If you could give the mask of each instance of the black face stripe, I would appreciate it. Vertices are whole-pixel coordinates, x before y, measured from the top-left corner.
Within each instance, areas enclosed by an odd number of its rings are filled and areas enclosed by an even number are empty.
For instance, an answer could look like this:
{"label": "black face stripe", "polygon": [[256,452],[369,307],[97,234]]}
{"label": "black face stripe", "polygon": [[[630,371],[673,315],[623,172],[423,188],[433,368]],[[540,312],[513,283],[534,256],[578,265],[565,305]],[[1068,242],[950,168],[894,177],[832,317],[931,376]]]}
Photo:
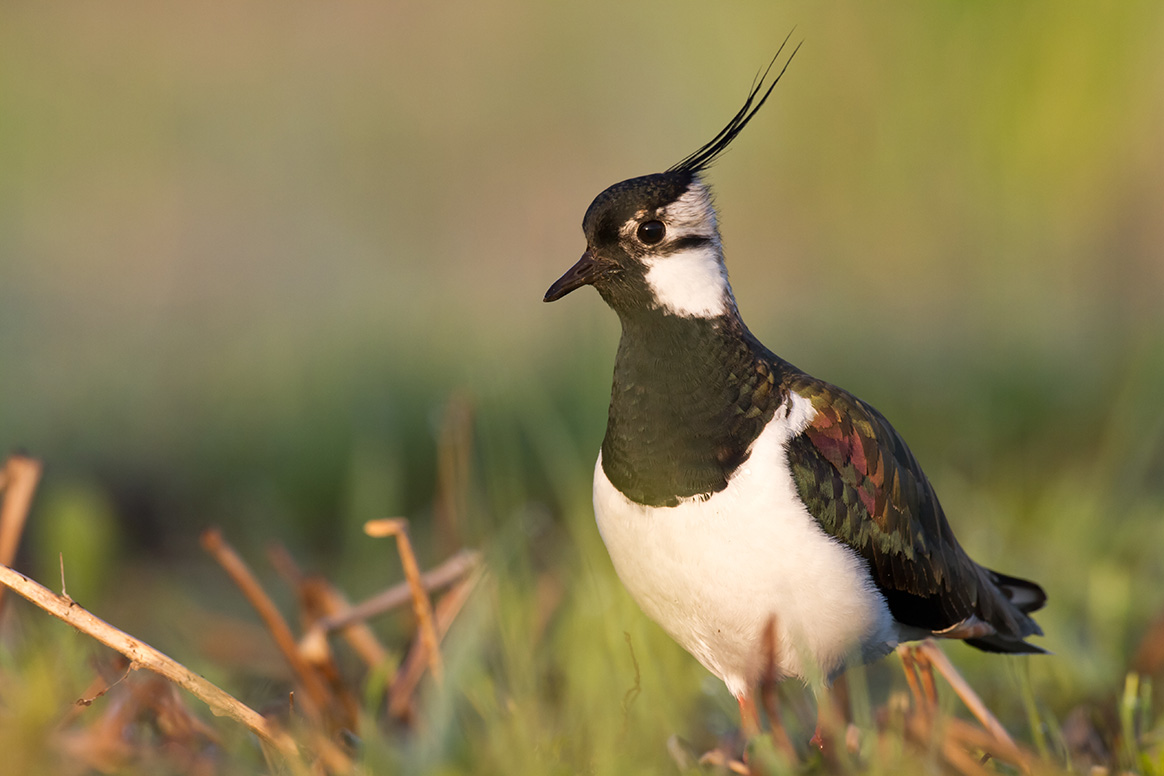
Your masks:
{"label": "black face stripe", "polygon": [[667,256],[697,248],[705,247],[713,244],[713,238],[705,235],[687,235],[677,239],[672,242],[660,247],[655,252],[656,255],[663,256]]}

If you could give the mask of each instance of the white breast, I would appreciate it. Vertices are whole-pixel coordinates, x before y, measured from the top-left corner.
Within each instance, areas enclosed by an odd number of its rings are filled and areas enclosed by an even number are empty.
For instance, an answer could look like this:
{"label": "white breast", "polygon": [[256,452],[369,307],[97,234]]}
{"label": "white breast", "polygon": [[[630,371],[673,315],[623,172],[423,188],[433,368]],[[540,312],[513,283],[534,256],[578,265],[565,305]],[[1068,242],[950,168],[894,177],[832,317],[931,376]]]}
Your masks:
{"label": "white breast", "polygon": [[896,631],[883,597],[877,590],[862,560],[850,549],[824,533],[799,500],[787,461],[786,442],[805,428],[815,412],[808,401],[793,395],[755,441],[748,461],[731,477],[726,488],[706,501],[690,499],[674,507],[648,507],[631,502],[606,478],[599,455],[594,482],[594,504],[598,527],[619,577],[642,609],[738,696],[758,681],[768,666],[762,645],[765,629],[775,623],[777,677],[796,676],[807,681],[824,680],[839,671],[850,654],[868,660],[888,652],[896,642]]}

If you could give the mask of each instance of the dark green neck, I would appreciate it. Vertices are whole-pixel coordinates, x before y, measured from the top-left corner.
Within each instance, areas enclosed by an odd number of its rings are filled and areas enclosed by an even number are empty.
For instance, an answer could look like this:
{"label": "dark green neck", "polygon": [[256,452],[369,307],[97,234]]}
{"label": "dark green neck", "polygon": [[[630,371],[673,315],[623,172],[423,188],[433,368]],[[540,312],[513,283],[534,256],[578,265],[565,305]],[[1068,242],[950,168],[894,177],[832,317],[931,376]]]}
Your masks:
{"label": "dark green neck", "polygon": [[769,353],[748,333],[736,314],[710,319],[677,317],[655,310],[622,314],[623,331],[616,359],[607,431],[602,448],[603,470],[614,486],[634,502],[654,506],[674,506],[682,499],[722,491],[733,471],[746,460],[751,446],[782,400],[780,385],[784,364]]}

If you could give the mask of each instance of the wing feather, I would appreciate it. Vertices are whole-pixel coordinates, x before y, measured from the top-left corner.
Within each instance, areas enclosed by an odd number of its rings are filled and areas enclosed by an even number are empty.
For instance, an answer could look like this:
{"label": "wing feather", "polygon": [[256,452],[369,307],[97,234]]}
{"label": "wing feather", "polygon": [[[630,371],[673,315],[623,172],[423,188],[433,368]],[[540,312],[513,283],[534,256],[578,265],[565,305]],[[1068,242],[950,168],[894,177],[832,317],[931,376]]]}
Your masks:
{"label": "wing feather", "polygon": [[784,388],[810,401],[816,412],[812,423],[789,442],[789,458],[794,481],[809,510],[825,531],[864,557],[897,622],[955,638],[969,638],[974,646],[1001,651],[1041,651],[1022,639],[1042,632],[1027,613],[1041,606],[1046,597],[1036,584],[988,571],[971,560],[954,537],[934,489],[904,440],[877,410],[847,392],[802,373],[793,373]]}

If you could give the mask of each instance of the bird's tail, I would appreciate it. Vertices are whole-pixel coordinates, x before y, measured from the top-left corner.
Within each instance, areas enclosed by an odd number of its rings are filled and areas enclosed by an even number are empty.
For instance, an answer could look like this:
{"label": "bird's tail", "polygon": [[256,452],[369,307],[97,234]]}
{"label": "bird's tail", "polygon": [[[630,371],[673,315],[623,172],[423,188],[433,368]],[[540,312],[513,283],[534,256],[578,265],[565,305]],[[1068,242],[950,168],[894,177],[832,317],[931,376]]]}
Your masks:
{"label": "bird's tail", "polygon": [[[991,570],[987,570],[990,577],[1011,603],[1024,614],[1029,614],[1040,609],[1046,604],[1047,596],[1043,589],[1036,583],[1019,578],[1008,576]],[[1041,631],[1037,632],[1041,635]]]}
{"label": "bird's tail", "polygon": [[1047,653],[1043,648],[1026,642],[1025,638],[1032,635],[1043,635],[1042,629],[1029,615],[1043,607],[1047,599],[1045,591],[1034,582],[1006,575],[987,569],[982,570],[1014,610],[1009,620],[1013,620],[1015,628],[997,628],[995,633],[978,638],[966,639],[966,643],[984,651],[1003,653]]}

